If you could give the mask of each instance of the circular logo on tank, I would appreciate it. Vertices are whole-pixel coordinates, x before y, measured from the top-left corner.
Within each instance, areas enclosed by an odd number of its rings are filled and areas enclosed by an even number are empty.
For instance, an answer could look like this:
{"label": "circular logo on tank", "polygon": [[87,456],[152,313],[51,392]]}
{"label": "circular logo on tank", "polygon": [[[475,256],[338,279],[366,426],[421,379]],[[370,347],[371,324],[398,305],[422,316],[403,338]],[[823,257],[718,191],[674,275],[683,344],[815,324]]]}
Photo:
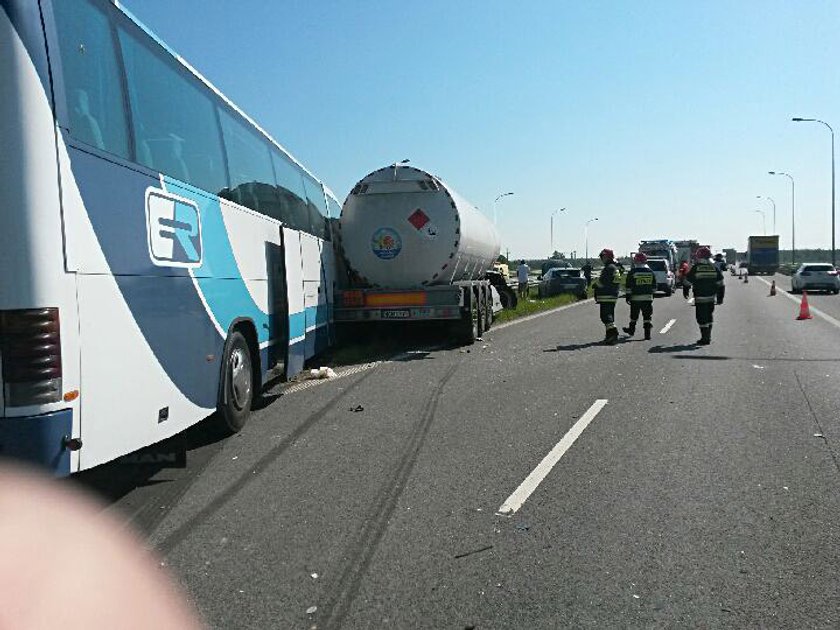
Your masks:
{"label": "circular logo on tank", "polygon": [[381,259],[388,260],[392,259],[399,255],[402,248],[402,244],[401,239],[397,231],[389,227],[383,227],[376,230],[373,234],[371,240],[371,248],[374,254]]}

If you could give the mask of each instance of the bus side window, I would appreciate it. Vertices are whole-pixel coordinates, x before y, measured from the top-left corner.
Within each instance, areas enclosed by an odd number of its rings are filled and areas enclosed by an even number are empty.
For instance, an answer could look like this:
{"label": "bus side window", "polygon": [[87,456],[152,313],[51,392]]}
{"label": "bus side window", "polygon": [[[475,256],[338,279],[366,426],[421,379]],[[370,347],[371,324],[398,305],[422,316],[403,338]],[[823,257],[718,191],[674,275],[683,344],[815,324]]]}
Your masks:
{"label": "bus side window", "polygon": [[55,2],[54,7],[59,37],[59,49],[63,75],[70,133],[74,138],[92,146],[128,159],[129,151],[126,110],[121,87],[120,74],[107,16],[87,1],[75,2]]}
{"label": "bus side window", "polygon": [[222,141],[216,118],[215,105],[199,82],[173,59],[135,35],[136,25],[128,23],[118,29],[118,36],[123,55],[138,163],[215,194],[226,186]]}
{"label": "bus side window", "polygon": [[291,227],[304,232],[311,232],[311,228],[302,173],[299,168],[277,150],[272,152],[272,160],[278,185],[279,196],[281,201],[281,214],[278,218]]}
{"label": "bus side window", "polygon": [[230,175],[230,187],[219,195],[268,216],[276,217],[280,203],[278,196],[269,147],[265,139],[244,124],[225,109],[220,108],[219,113]]}
{"label": "bus side window", "polygon": [[328,212],[325,194],[322,185],[310,177],[306,176],[304,180],[308,199],[308,207],[312,229],[311,233],[320,238],[328,240],[328,233],[326,223],[326,219]]}

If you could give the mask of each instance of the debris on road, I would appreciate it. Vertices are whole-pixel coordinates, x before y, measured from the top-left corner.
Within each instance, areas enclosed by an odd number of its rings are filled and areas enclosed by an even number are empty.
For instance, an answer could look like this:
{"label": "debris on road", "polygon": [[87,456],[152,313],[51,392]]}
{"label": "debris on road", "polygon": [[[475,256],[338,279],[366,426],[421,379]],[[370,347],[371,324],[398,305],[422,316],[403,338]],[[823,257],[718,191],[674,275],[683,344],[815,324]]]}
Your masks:
{"label": "debris on road", "polygon": [[515,529],[518,531],[522,532],[529,531],[530,527],[529,525],[522,523],[516,525]]}
{"label": "debris on road", "polygon": [[762,366],[754,364],[751,366],[756,369],[765,369],[765,366]]}
{"label": "debris on road", "polygon": [[317,612],[317,606],[312,606],[308,608],[307,607],[306,614],[311,615]]}
{"label": "debris on road", "polygon": [[478,549],[470,551],[455,555],[454,558],[457,559],[463,558],[472,555],[477,554],[489,550],[493,548],[493,545],[488,545]]}
{"label": "debris on road", "polygon": [[325,379],[336,378],[337,374],[332,368],[328,367],[321,367],[317,369],[310,369],[309,375],[311,379]]}
{"label": "debris on road", "polygon": [[821,433],[814,433],[812,437],[825,439],[825,436]]}
{"label": "debris on road", "polygon": [[350,411],[355,413],[364,411],[364,407],[362,405],[358,405],[354,407],[352,407],[349,409]]}
{"label": "debris on road", "polygon": [[313,579],[318,579],[319,575],[317,572],[314,572],[310,574],[310,577]]}

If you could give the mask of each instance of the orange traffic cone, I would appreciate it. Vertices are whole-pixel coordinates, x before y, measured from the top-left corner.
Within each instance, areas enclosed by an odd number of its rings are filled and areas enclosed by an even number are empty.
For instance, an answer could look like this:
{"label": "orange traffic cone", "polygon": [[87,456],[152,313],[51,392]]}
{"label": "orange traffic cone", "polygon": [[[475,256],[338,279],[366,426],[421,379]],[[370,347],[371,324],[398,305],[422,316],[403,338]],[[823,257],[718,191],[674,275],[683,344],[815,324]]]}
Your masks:
{"label": "orange traffic cone", "polygon": [[777,292],[775,280],[773,280],[771,284],[769,296],[776,296]]}
{"label": "orange traffic cone", "polygon": [[803,294],[801,302],[800,312],[796,320],[801,320],[812,319],[812,316],[810,312],[807,296],[807,291],[803,290]]}

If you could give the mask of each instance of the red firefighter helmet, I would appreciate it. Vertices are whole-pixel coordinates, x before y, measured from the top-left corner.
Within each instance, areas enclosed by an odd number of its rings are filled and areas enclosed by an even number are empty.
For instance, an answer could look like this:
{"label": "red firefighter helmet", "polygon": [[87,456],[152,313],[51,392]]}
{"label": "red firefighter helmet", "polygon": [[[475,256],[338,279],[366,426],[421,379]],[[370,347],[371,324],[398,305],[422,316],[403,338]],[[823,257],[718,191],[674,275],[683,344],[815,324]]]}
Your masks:
{"label": "red firefighter helmet", "polygon": [[646,254],[645,254],[641,252],[635,254],[633,258],[633,262],[639,264],[643,264],[647,262],[647,258]]}
{"label": "red firefighter helmet", "polygon": [[695,255],[696,259],[706,259],[711,257],[712,255],[710,248],[703,246],[697,249]]}
{"label": "red firefighter helmet", "polygon": [[608,248],[604,248],[599,254],[599,258],[603,258],[606,257],[610,260],[614,259],[614,251]]}

